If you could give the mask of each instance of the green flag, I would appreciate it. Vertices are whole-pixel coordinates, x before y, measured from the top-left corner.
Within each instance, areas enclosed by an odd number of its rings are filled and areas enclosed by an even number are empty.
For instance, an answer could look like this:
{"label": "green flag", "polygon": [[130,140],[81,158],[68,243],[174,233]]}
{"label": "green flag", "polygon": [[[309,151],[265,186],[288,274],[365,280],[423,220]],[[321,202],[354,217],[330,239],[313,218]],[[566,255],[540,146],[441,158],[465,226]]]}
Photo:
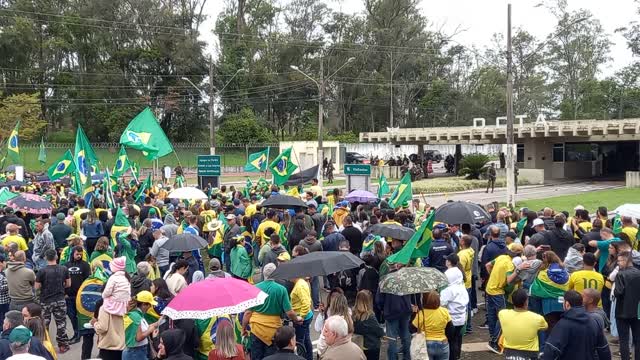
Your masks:
{"label": "green flag", "polygon": [[39,149],[38,161],[43,165],[46,163],[47,156],[46,154],[46,150],[44,142],[44,140],[42,137]]}
{"label": "green flag", "polygon": [[73,156],[70,150],[67,150],[62,157],[55,162],[52,166],[48,168],[48,176],[51,181],[54,181],[62,177],[75,171],[75,165],[74,161]]}
{"label": "green flag", "polygon": [[7,147],[8,155],[11,160],[14,164],[20,164],[19,139],[19,134],[20,120],[18,120],[8,139],[7,143]]}
{"label": "green flag", "polygon": [[269,182],[262,177],[258,180],[257,186],[258,190],[262,192],[269,189]]}
{"label": "green flag", "polygon": [[612,222],[612,230],[614,234],[617,234],[621,232],[623,227],[622,224],[621,220],[621,216],[618,214],[616,214]]}
{"label": "green flag", "polygon": [[244,168],[245,172],[263,172],[267,170],[268,161],[269,153],[269,148],[259,152],[253,153],[249,155],[248,160]]}
{"label": "green flag", "polygon": [[145,194],[145,190],[146,191],[152,188],[152,183],[151,174],[149,174],[146,179],[144,183],[142,183],[136,192],[134,196],[134,197],[136,201],[137,202],[142,199]]}
{"label": "green flag", "polygon": [[111,179],[108,169],[105,169],[105,173],[103,179],[103,191],[105,199],[105,201],[109,209],[112,209],[116,207],[115,200],[112,190]]}
{"label": "green flag", "polygon": [[518,235],[519,240],[520,239],[522,243],[524,243],[523,235],[524,229],[528,221],[528,218],[525,216],[518,221],[516,225],[516,231]]}
{"label": "green flag", "polygon": [[93,190],[91,175],[91,170],[93,166],[98,164],[98,160],[81,126],[78,124],[75,147],[75,167],[77,184],[76,187],[78,194],[85,198],[86,204],[90,204],[92,196]]}
{"label": "green flag", "polygon": [[386,178],[383,173],[381,174],[378,181],[378,198],[382,199],[384,195],[386,195],[390,190],[389,185]]}
{"label": "green flag", "polygon": [[281,152],[277,158],[269,164],[269,168],[273,175],[273,182],[277,185],[281,185],[285,183],[298,167],[291,160],[291,156],[292,148],[290,147]]}
{"label": "green flag", "polygon": [[430,245],[431,247],[431,231],[433,226],[435,210],[434,212],[433,210],[426,220],[422,222],[420,227],[398,252],[386,258],[389,263],[393,263],[408,264],[412,258],[423,257],[428,256]]}
{"label": "green flag", "polygon": [[388,205],[392,208],[401,207],[403,203],[411,200],[413,195],[412,192],[412,188],[411,177],[408,171],[403,177],[398,185],[392,194]]}
{"label": "green flag", "polygon": [[115,164],[113,170],[113,176],[118,177],[125,173],[131,166],[125,149],[122,145]]}
{"label": "green flag", "polygon": [[149,160],[154,160],[167,155],[174,151],[170,142],[150,108],[146,108],[131,121],[121,136],[120,140],[120,144],[142,151],[144,156]]}
{"label": "green flag", "polygon": [[246,186],[245,184],[244,194],[245,198],[249,198],[250,197],[250,193],[253,186],[253,184],[250,178],[248,177],[247,176]]}
{"label": "green flag", "polygon": [[139,169],[139,164],[135,162],[130,163],[132,175],[136,183],[138,182],[140,167]]}

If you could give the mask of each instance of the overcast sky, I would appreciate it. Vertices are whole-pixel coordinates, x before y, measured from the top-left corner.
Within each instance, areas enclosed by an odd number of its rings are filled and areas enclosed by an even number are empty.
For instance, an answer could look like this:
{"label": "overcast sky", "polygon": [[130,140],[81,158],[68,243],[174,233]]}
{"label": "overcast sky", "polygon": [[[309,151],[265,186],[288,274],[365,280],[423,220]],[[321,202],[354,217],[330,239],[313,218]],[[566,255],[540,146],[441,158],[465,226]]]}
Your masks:
{"label": "overcast sky", "polygon": [[[494,33],[506,33],[506,25],[507,3],[512,2],[512,27],[522,27],[540,39],[545,38],[553,29],[557,19],[545,8],[536,6],[541,0],[426,0],[421,0],[422,13],[431,23],[434,29],[441,29],[448,34],[458,28],[465,29],[452,39],[465,46],[475,46],[479,48],[489,45]],[[633,59],[631,52],[627,47],[625,39],[614,31],[617,27],[626,26],[632,21],[638,19],[637,9],[638,3],[633,0],[568,0],[570,9],[584,8],[590,10],[600,21],[614,43],[611,53],[612,60],[601,69],[601,76],[611,75],[617,70],[631,63]],[[204,10],[209,19],[201,27],[201,38],[209,44],[209,49],[212,49],[212,31],[217,17],[224,6],[225,0],[208,0]],[[363,13],[363,0],[324,0],[331,8],[348,13]],[[287,0],[277,0],[279,4],[287,3]]]}

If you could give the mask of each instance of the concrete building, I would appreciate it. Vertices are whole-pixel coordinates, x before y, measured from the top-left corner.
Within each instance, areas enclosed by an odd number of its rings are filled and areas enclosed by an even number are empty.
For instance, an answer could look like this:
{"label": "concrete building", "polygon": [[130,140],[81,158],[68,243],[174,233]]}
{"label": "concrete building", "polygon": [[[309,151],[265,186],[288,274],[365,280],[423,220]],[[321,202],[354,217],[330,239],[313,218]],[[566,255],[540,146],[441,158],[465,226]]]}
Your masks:
{"label": "concrete building", "polygon": [[[549,121],[540,116],[535,122],[524,122],[525,116],[518,116],[514,125],[514,141],[516,145],[516,162],[521,174],[526,173],[530,176],[543,179],[557,179],[586,178],[603,176],[623,178],[626,171],[638,171],[640,167],[640,119],[605,120]],[[501,117],[496,120],[496,125],[487,125],[484,118],[475,118],[473,126],[456,127],[391,129],[386,132],[369,132],[360,134],[360,141],[371,143],[390,143],[398,145],[413,144],[418,145],[420,153],[429,149],[429,144],[506,144],[506,118]]]}
{"label": "concrete building", "polygon": [[[292,148],[292,162],[298,166],[302,170],[308,169],[318,164],[322,164],[324,159],[318,159],[318,141],[290,141],[288,142],[280,142],[279,147],[280,152],[290,147]],[[332,160],[334,164],[334,174],[342,173],[342,164],[340,158],[340,145],[338,141],[323,141],[323,149],[324,155],[328,160]]]}

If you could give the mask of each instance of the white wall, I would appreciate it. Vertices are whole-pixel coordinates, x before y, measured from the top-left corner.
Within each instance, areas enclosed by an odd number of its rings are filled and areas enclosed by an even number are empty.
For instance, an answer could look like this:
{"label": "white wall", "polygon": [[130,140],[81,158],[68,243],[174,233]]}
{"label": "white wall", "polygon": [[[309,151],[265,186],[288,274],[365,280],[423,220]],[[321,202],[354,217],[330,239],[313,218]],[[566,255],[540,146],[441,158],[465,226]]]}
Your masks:
{"label": "white wall", "polygon": [[[384,158],[414,154],[418,153],[418,145],[401,145],[398,147],[392,144],[372,143],[359,143],[357,144],[345,144],[346,152],[356,152],[368,157],[372,155]],[[503,149],[503,145],[498,144],[476,145],[470,145],[462,144],[462,154],[477,153],[481,153],[491,155],[497,155]],[[455,145],[434,145],[424,144],[424,150],[439,150],[444,156],[455,153]]]}

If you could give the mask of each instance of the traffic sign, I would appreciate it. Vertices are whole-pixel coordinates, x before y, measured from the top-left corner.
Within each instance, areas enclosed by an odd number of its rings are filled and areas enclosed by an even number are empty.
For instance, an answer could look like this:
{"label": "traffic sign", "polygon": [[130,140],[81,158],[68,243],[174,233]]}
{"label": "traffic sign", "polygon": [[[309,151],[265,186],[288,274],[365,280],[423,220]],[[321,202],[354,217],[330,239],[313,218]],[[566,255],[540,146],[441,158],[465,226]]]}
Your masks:
{"label": "traffic sign", "polygon": [[371,165],[365,164],[345,164],[344,167],[344,174],[347,175],[357,175],[370,176],[371,174]]}
{"label": "traffic sign", "polygon": [[221,176],[221,155],[197,155],[197,176]]}

